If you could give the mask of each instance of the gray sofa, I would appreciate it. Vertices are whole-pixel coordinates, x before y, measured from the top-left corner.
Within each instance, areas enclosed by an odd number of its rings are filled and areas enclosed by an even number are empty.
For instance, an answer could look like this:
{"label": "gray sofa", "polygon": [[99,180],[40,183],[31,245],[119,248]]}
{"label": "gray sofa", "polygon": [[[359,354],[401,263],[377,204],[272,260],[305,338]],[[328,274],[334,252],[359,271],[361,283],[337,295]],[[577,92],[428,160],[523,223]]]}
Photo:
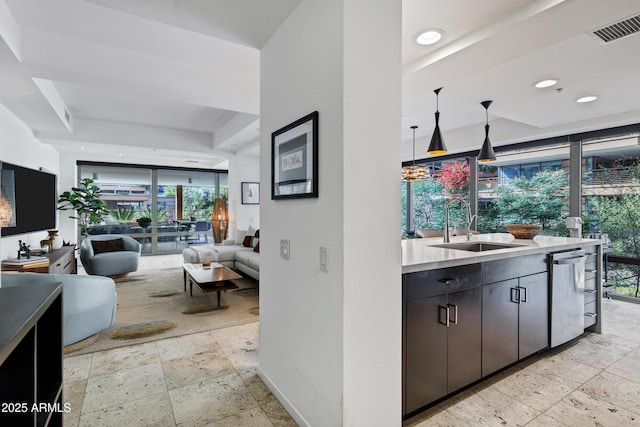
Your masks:
{"label": "gray sofa", "polygon": [[[247,247],[242,245],[246,233],[237,232],[243,238],[225,240],[222,245],[208,245],[194,246],[184,249],[182,253],[185,264],[186,263],[216,262],[236,270],[259,281],[260,261],[260,254],[255,249],[259,242],[258,237],[253,237],[250,246]],[[249,233],[254,234],[250,229]]]}
{"label": "gray sofa", "polygon": [[57,282],[62,283],[64,336],[63,342],[65,346],[82,340],[112,326],[115,319],[117,307],[117,297],[114,280],[107,277],[67,274],[14,273],[2,273],[1,287],[30,286],[37,286],[43,283],[52,283]]}
{"label": "gray sofa", "polygon": [[[80,260],[87,274],[103,276],[114,276],[137,271],[141,248],[141,243],[126,235],[108,234],[106,235],[99,235],[87,236],[82,242],[80,249]],[[119,251],[105,244],[109,241],[114,241],[122,238],[122,247]],[[92,242],[96,242],[106,248],[104,252],[97,253]]]}

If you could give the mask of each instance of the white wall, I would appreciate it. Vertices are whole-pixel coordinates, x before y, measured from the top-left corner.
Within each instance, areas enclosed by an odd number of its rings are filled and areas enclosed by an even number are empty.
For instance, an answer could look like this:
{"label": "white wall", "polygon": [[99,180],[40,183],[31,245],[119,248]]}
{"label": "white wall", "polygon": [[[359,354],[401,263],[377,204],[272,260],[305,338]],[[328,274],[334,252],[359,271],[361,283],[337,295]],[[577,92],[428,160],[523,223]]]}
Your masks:
{"label": "white wall", "polygon": [[[0,103],[0,161],[6,162],[33,169],[43,168],[58,175],[58,190],[60,190],[59,167],[59,153],[49,145],[43,144],[35,139],[30,129],[20,120],[2,105]],[[15,257],[18,245],[18,240],[23,240],[33,248],[38,248],[40,240],[44,239],[47,235],[46,231],[42,231],[4,237],[0,237],[0,259]],[[58,222],[59,224],[60,213],[58,213]]]}
{"label": "white wall", "polygon": [[[319,198],[275,201],[263,196],[261,206],[261,265],[259,374],[301,425],[320,426],[401,426],[401,287],[399,179],[400,146],[400,47],[401,4],[395,0],[303,0],[261,51],[261,182],[271,182],[271,132],[315,110],[319,111]],[[329,272],[319,271],[319,247],[329,249]],[[279,257],[279,239],[291,240],[290,261]]]}
{"label": "white wall", "polygon": [[[78,159],[75,154],[65,153],[60,153],[60,173],[58,177],[58,186],[60,192],[68,191],[73,187],[78,186],[78,169],[76,163]],[[68,218],[75,212],[71,210],[59,211],[58,224],[59,234],[64,240],[75,243],[79,246],[78,220]]]}
{"label": "white wall", "polygon": [[[260,226],[260,205],[243,205],[241,202],[241,182],[260,182],[260,159],[255,156],[248,156],[238,155],[229,159],[229,205],[228,205],[230,220],[230,237],[235,237],[234,233],[236,229],[245,230],[250,226],[257,230]],[[260,194],[261,202],[266,197],[270,197],[270,190],[267,183],[260,185]]]}

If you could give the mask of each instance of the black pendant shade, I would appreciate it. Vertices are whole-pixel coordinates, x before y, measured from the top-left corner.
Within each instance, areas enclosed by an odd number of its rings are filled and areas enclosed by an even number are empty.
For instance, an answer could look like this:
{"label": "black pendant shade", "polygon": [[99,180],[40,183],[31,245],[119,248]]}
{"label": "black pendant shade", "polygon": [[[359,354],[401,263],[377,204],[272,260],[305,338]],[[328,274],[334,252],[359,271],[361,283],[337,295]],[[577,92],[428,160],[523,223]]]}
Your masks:
{"label": "black pendant shade", "polygon": [[486,112],[485,138],[481,149],[478,154],[478,162],[488,162],[495,161],[496,157],[490,141],[489,135],[489,131],[490,127],[488,123],[488,109],[492,102],[493,101],[488,100],[480,103],[485,108]]}
{"label": "black pendant shade", "polygon": [[427,153],[432,155],[443,154],[447,153],[447,149],[444,143],[441,132],[439,126],[439,118],[440,114],[438,110],[438,97],[439,93],[442,89],[442,87],[434,90],[435,95],[436,93],[437,106],[435,114],[435,128],[428,148]]}

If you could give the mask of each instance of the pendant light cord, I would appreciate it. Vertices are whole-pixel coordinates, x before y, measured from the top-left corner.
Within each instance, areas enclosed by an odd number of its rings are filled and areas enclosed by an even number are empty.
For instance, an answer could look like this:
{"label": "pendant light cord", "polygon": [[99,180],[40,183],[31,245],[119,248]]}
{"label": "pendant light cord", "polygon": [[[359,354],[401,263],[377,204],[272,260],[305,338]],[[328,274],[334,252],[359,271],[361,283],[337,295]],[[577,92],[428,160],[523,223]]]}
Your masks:
{"label": "pendant light cord", "polygon": [[414,125],[410,127],[413,131],[413,163],[414,167],[416,163],[415,156],[415,132],[418,127],[419,126]]}

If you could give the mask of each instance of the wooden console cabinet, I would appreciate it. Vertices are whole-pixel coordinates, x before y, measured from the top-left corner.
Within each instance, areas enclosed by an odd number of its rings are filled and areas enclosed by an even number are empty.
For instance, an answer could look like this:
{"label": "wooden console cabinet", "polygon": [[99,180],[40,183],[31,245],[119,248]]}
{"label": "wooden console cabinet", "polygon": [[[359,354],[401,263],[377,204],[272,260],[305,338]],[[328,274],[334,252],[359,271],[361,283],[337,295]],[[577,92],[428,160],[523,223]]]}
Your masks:
{"label": "wooden console cabinet", "polygon": [[64,410],[71,410],[63,402],[62,389],[63,377],[62,286],[59,282],[34,286],[0,287],[0,385],[0,426],[62,426]]}
{"label": "wooden console cabinet", "polygon": [[72,246],[63,246],[63,247],[44,255],[49,261],[48,265],[39,262],[31,265],[17,266],[15,267],[2,265],[2,271],[32,272],[39,273],[62,274],[77,274],[77,264],[75,256],[75,248]]}

